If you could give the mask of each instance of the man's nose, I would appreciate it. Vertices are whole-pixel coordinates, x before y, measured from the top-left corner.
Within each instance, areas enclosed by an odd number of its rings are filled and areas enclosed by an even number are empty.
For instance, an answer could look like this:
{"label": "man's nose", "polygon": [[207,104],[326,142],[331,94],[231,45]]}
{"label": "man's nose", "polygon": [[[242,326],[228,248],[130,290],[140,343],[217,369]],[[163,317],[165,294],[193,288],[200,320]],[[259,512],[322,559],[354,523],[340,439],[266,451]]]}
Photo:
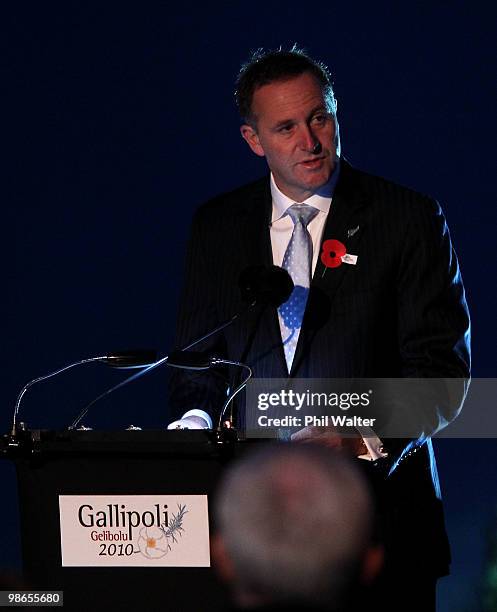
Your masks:
{"label": "man's nose", "polygon": [[310,153],[316,154],[321,151],[321,144],[320,142],[309,126],[303,126],[302,128],[300,145],[303,150]]}

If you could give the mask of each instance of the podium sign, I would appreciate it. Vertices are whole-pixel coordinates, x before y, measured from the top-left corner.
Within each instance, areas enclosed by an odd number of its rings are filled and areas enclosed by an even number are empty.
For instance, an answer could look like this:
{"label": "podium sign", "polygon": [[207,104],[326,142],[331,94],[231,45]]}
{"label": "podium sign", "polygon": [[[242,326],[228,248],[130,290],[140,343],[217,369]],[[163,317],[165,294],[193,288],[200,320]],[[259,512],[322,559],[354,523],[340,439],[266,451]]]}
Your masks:
{"label": "podium sign", "polygon": [[60,495],[59,500],[62,566],[151,567],[210,567],[207,495],[151,495]]}

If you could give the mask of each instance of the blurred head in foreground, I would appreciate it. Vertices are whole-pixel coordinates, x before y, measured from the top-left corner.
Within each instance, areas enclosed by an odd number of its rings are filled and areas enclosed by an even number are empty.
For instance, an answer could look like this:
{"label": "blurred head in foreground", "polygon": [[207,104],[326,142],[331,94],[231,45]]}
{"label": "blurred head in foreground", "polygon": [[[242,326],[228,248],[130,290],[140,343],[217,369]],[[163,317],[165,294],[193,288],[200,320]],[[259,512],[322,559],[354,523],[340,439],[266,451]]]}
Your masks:
{"label": "blurred head in foreground", "polygon": [[371,582],[378,572],[382,562],[382,550],[372,544],[373,507],[369,491],[362,476],[353,464],[330,450],[313,445],[284,444],[275,445],[246,457],[228,471],[220,487],[216,501],[215,514],[218,533],[212,544],[214,562],[222,576],[232,587],[236,605],[244,608],[255,608],[267,605],[291,603],[334,610],[342,610],[352,591]]}

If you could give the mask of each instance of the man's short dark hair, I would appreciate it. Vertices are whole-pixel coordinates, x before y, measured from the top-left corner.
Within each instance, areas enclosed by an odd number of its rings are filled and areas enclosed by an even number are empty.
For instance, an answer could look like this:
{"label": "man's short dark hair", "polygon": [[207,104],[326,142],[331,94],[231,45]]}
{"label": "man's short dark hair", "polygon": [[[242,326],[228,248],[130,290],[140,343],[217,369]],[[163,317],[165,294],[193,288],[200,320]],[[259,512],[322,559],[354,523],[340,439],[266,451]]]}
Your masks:
{"label": "man's short dark hair", "polygon": [[270,51],[259,49],[253,53],[249,60],[242,66],[237,78],[235,96],[241,119],[248,123],[254,124],[257,120],[252,111],[252,102],[254,93],[258,88],[276,81],[285,81],[299,76],[305,73],[309,73],[315,76],[323,89],[329,111],[336,115],[336,102],[332,86],[331,75],[326,65],[319,61],[313,59],[303,50],[294,46],[288,51],[281,49]]}

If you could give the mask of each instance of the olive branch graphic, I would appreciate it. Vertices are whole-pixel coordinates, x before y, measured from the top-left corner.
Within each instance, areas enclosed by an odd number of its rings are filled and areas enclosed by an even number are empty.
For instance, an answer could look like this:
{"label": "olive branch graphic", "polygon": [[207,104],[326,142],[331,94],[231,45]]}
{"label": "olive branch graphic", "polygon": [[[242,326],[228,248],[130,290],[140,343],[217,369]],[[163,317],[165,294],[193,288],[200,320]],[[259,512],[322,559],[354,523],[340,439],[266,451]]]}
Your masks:
{"label": "olive branch graphic", "polygon": [[166,537],[166,541],[168,542],[168,551],[171,550],[171,546],[169,543],[169,537],[173,543],[178,543],[177,536],[181,536],[184,529],[182,525],[184,516],[188,511],[186,509],[186,505],[177,504],[178,506],[178,511],[176,514],[172,514],[172,517],[168,527],[163,522],[160,526],[160,528]]}

